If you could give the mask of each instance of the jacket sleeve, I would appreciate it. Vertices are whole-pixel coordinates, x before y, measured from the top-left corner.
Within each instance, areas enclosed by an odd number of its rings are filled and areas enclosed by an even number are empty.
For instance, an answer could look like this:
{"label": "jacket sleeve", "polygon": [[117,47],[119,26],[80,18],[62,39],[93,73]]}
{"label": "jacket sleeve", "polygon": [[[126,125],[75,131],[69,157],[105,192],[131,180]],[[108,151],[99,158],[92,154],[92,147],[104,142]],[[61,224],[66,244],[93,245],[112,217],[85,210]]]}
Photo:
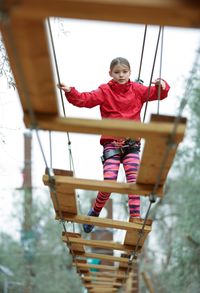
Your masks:
{"label": "jacket sleeve", "polygon": [[[155,85],[156,86],[151,86],[149,90],[149,87],[139,84],[137,84],[137,91],[142,101],[142,103],[145,103],[147,100],[150,101],[158,100],[159,86]],[[161,79],[165,82],[166,88],[164,89],[163,90],[161,86],[160,89],[160,98],[161,100],[166,98],[168,95],[168,94],[170,87],[168,83],[165,80]]]}
{"label": "jacket sleeve", "polygon": [[82,107],[91,108],[101,104],[102,103],[104,98],[103,93],[103,91],[99,88],[90,92],[85,92],[81,93],[77,91],[74,87],[72,87],[70,92],[65,92],[65,95],[67,99],[69,102],[70,103],[78,107]]}

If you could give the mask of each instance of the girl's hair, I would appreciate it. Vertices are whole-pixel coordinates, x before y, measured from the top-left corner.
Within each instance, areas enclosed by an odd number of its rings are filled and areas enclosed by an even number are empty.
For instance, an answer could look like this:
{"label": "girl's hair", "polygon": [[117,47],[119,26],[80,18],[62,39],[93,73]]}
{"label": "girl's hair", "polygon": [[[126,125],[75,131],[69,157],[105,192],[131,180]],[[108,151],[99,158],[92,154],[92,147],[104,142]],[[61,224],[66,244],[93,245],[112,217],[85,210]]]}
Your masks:
{"label": "girl's hair", "polygon": [[114,59],[113,59],[110,64],[110,71],[111,69],[111,72],[114,67],[115,66],[119,64],[125,65],[130,69],[128,70],[132,69],[130,67],[129,61],[126,59],[122,57],[118,57]]}

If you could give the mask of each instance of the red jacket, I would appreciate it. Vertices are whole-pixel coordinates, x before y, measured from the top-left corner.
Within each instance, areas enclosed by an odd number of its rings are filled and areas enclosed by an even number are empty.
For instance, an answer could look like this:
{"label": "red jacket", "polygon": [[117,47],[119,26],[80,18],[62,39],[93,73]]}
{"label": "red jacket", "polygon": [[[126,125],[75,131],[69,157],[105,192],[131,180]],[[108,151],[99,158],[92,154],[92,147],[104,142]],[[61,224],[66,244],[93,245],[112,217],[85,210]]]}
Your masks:
{"label": "red jacket", "polygon": [[[138,83],[129,80],[126,84],[120,84],[113,80],[111,80],[106,84],[100,85],[97,89],[90,92],[85,92],[81,93],[77,91],[73,86],[70,92],[65,93],[67,100],[74,105],[80,107],[84,107],[91,108],[100,105],[101,118],[108,118],[127,119],[140,121],[140,114],[143,104],[147,101],[148,95],[148,87]],[[158,100],[158,86],[151,86],[150,90],[149,101]],[[161,87],[160,99],[163,99],[167,97],[170,87],[165,80],[166,85],[166,89],[164,91]],[[115,139],[114,137],[102,136],[100,142],[102,145],[106,143]]]}

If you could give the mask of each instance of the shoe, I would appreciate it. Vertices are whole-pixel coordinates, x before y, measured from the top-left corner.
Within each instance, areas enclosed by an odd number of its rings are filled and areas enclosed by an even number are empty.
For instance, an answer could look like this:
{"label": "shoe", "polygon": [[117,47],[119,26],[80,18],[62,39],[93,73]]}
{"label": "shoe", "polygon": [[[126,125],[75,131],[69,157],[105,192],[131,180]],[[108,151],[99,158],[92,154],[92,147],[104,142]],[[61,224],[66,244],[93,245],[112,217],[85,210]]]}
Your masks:
{"label": "shoe", "polygon": [[[83,228],[85,232],[85,233],[89,233],[93,230],[94,226],[95,225],[87,224],[83,224]],[[97,217],[100,215],[98,214],[92,209],[88,212],[87,216],[92,216]]]}

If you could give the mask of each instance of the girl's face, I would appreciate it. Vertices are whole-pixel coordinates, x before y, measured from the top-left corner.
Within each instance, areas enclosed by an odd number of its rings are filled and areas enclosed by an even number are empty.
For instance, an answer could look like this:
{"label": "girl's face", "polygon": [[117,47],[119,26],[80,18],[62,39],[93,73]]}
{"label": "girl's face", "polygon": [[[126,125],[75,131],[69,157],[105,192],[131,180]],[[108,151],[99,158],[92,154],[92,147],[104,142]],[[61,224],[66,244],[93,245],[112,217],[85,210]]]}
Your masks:
{"label": "girl's face", "polygon": [[124,83],[128,82],[129,78],[131,74],[131,72],[128,66],[123,64],[119,64],[115,65],[109,73],[112,78],[117,82],[120,84],[126,84]]}

